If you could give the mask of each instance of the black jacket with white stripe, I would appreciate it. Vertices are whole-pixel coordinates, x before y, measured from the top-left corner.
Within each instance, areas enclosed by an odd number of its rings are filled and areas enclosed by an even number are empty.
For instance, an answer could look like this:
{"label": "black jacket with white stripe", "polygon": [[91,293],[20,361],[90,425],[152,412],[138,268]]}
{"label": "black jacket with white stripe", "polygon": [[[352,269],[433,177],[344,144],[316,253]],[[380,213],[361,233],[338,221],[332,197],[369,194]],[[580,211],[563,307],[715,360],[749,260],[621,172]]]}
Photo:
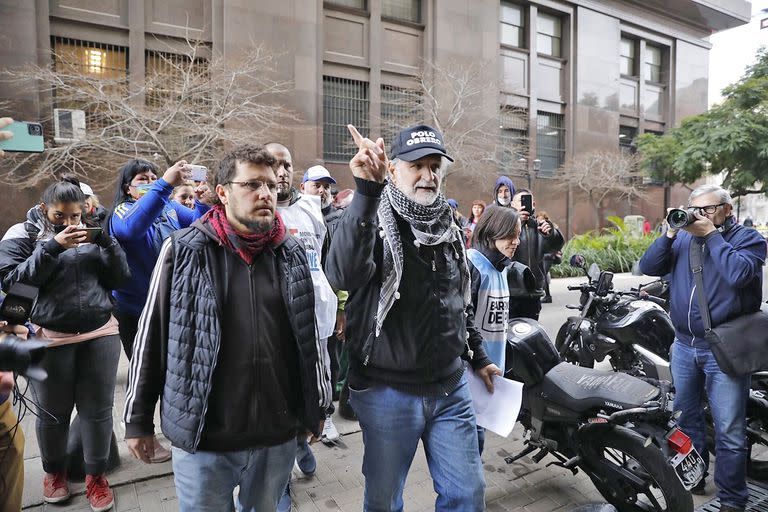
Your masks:
{"label": "black jacket with white stripe", "polygon": [[271,446],[287,441],[301,429],[316,433],[330,401],[329,372],[318,356],[321,352],[314,316],[314,292],[305,253],[300,243],[289,236],[279,246],[264,252],[250,265],[219,243],[217,236],[207,225],[197,221],[189,228],[175,232],[164,244],[152,276],[147,302],[140,319],[129,375],[129,384],[124,415],[127,439],[149,435],[154,432],[153,415],[157,398],[161,397],[161,428],[173,445],[186,451],[229,451]]}

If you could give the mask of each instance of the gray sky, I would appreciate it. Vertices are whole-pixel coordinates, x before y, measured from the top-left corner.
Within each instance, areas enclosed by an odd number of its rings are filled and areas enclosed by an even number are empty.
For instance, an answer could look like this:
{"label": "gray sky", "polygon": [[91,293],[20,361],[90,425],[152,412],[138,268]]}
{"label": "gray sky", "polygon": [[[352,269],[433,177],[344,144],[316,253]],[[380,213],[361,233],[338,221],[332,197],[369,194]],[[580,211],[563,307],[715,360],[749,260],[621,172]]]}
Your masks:
{"label": "gray sky", "polygon": [[760,20],[768,17],[768,12],[762,14],[760,10],[768,9],[768,0],[752,0],[752,23],[712,35],[710,39],[713,46],[710,52],[709,83],[709,105],[718,102],[721,98],[721,90],[726,86],[738,80],[745,73],[745,68],[753,62],[757,49],[761,46],[768,46],[768,28],[760,30]]}

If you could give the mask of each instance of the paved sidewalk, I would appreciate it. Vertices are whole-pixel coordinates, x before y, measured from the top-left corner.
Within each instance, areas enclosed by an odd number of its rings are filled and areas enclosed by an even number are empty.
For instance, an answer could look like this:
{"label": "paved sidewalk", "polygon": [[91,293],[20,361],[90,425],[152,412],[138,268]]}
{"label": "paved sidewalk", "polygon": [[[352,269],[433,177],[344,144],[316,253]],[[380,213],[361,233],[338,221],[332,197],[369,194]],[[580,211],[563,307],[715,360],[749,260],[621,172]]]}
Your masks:
{"label": "paved sidewalk", "polygon": [[[563,468],[545,466],[552,460],[550,456],[537,465],[527,457],[512,465],[507,465],[503,458],[522,449],[522,431],[518,426],[507,440],[488,432],[483,460],[487,485],[486,498],[489,511],[518,511],[535,512],[568,511],[579,505],[604,501],[581,471],[576,477]],[[330,448],[319,444],[312,446],[319,462],[317,473],[313,478],[295,478],[292,488],[295,511],[362,511],[364,478],[361,473],[363,446],[358,424],[335,416],[334,420],[342,435],[340,445]],[[122,465],[107,476],[116,494],[116,510],[138,512],[177,511],[177,506],[171,464],[146,465],[135,460],[128,454],[125,442],[119,441]],[[30,414],[22,421],[27,440],[25,458],[25,511],[90,511],[84,496],[84,484],[72,484],[74,498],[65,506],[42,505],[42,470],[34,429],[34,417]],[[424,454],[420,447],[407,480],[404,496],[406,511],[434,510],[434,493]],[[578,294],[565,291],[567,284],[576,284],[584,279],[563,279],[553,281],[552,291],[556,303],[544,305],[541,321],[552,338],[559,326],[571,312],[564,309],[563,304],[577,302]],[[115,400],[115,432],[120,441],[125,434],[119,420],[123,409],[125,384],[127,376],[127,360],[123,357],[120,363]],[[619,274],[614,281],[619,289],[650,280]],[[711,494],[704,497],[694,497],[697,507],[712,498]],[[711,483],[707,490],[713,491]]]}

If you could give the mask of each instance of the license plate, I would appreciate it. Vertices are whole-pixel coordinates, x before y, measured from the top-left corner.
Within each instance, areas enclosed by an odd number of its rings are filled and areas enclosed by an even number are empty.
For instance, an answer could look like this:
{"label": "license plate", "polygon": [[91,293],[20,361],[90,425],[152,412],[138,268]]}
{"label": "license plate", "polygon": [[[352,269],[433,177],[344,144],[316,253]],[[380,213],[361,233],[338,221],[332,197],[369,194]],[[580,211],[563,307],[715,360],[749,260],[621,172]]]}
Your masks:
{"label": "license plate", "polygon": [[686,454],[677,454],[669,460],[683,486],[688,490],[692,488],[704,477],[705,469],[705,464],[703,459],[695,448],[691,447],[691,450]]}

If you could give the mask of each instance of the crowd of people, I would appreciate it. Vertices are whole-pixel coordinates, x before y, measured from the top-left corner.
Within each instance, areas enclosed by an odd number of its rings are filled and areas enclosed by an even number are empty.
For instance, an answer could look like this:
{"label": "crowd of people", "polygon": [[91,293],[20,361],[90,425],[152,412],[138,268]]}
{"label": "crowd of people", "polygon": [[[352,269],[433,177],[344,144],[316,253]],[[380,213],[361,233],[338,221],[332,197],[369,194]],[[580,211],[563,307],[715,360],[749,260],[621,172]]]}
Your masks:
{"label": "crowd of people", "polygon": [[[0,325],[5,332],[51,340],[43,365],[49,378],[31,383],[36,400],[49,414],[37,417],[36,430],[44,472],[44,501],[57,504],[71,497],[65,462],[68,430],[74,408],[81,421],[87,497],[93,511],[110,510],[115,500],[105,474],[110,446],[116,373],[121,346],[130,362],[123,417],[128,451],[146,464],[172,460],[179,509],[183,511],[285,511],[291,508],[290,478],[294,465],[307,476],[318,470],[311,443],[336,441],[340,436],[331,419],[337,402],[340,415],[359,420],[363,437],[364,511],[402,511],[404,485],[419,442],[423,444],[437,496],[435,510],[484,510],[485,483],[481,460],[486,432],[476,424],[466,372],[474,372],[493,393],[494,379],[504,373],[507,322],[512,317],[538,318],[543,302],[550,302],[548,270],[560,260],[564,237],[546,212],[536,210],[535,194],[502,175],[488,202],[476,199],[465,219],[456,201],[441,194],[443,173],[452,160],[439,131],[425,124],[404,129],[390,141],[368,139],[348,126],[357,151],[349,164],[356,188],[333,193],[337,180],[321,164],[306,168],[296,189],[292,153],[282,142],[238,146],[225,153],[205,181],[191,181],[191,165],[181,160],[162,172],[148,160],[132,159],[119,168],[111,211],[100,205],[90,186],[63,175],[0,241],[0,282],[4,291],[20,282],[40,289],[27,326]],[[698,220],[680,231],[670,229],[652,245],[640,264],[647,274],[672,276],[672,318],[678,332],[673,365],[681,423],[702,454],[706,453],[700,405],[705,388],[716,420],[718,466],[714,478],[724,510],[741,511],[746,503],[744,423],[747,381],[723,375],[705,344],[697,308],[689,307],[692,279],[686,249],[693,238],[708,248],[705,264],[711,292],[725,305],[712,311],[716,320],[734,316],[759,304],[765,246],[732,220],[729,195],[721,189],[702,189],[690,195]],[[5,510],[19,510],[23,483],[23,437],[8,403],[13,377],[0,373],[0,471]],[[157,441],[154,417],[159,401],[161,430],[171,444],[170,450]]]}

